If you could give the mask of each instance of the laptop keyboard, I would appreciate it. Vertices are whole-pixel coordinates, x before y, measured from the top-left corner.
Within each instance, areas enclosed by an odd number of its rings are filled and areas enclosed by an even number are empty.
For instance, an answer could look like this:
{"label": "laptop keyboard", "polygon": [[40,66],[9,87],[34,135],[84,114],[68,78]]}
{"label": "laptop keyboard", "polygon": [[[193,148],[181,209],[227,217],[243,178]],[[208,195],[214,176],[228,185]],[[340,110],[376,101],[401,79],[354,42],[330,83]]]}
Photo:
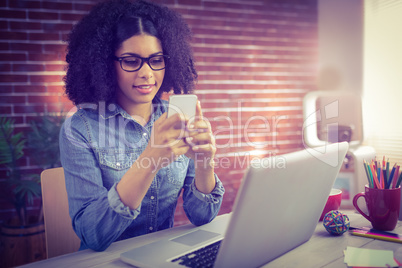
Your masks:
{"label": "laptop keyboard", "polygon": [[188,267],[195,268],[200,267],[213,267],[219,248],[221,244],[222,240],[221,240],[202,248],[182,256],[171,261],[172,262],[176,262],[181,265]]}

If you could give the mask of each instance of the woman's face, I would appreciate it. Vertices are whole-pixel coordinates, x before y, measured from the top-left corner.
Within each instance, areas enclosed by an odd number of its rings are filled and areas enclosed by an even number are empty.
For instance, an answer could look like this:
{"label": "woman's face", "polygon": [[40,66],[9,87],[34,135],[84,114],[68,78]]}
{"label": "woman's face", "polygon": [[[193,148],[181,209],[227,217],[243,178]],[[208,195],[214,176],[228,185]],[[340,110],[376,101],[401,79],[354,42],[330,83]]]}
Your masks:
{"label": "woman's face", "polygon": [[[164,78],[165,69],[157,71],[152,70],[146,61],[138,71],[130,72],[124,71],[121,67],[119,62],[115,60],[115,67],[117,75],[117,79],[119,88],[116,93],[117,102],[129,113],[137,108],[145,107],[150,104],[160,88]],[[145,34],[136,35],[124,41],[114,54],[118,57],[133,56],[133,55],[145,58],[157,55],[164,55],[160,41],[156,37]]]}

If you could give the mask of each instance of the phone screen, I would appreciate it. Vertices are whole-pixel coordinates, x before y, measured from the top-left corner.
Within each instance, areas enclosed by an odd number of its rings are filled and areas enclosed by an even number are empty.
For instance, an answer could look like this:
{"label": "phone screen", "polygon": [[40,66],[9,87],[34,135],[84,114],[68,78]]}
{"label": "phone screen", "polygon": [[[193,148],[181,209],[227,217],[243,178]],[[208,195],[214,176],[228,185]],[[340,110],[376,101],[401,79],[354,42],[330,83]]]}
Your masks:
{"label": "phone screen", "polygon": [[187,116],[188,118],[192,118],[195,117],[196,112],[197,96],[195,95],[190,94],[186,94],[184,95],[171,95],[169,99],[168,117],[169,117],[177,113],[183,114]]}

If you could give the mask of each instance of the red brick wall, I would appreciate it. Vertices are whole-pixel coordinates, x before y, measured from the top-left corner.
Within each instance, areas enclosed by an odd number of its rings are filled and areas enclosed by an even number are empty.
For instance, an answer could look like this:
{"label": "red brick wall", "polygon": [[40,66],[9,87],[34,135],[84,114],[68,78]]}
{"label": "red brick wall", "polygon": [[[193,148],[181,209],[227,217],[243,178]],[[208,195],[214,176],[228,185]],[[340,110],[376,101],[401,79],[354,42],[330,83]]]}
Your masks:
{"label": "red brick wall", "polygon": [[[252,158],[285,153],[302,148],[302,98],[307,92],[315,89],[317,54],[317,0],[298,1],[294,0],[165,0],[158,0],[180,12],[189,24],[194,34],[193,45],[199,77],[196,93],[201,101],[205,117],[209,119],[212,124],[218,147],[216,172],[225,185],[226,193],[221,213],[230,212],[244,171],[247,165]],[[73,105],[63,96],[63,81],[65,62],[65,39],[73,24],[98,1],[92,0],[81,1],[27,0],[0,0],[0,114],[15,118],[17,130],[26,130],[31,119],[45,112],[68,111]],[[41,172],[32,162],[33,155],[27,155],[21,162],[24,172]],[[0,221],[9,215],[11,208],[0,200]],[[176,214],[176,224],[182,224],[187,221],[180,207]],[[0,170],[0,178],[5,178],[5,170]]]}

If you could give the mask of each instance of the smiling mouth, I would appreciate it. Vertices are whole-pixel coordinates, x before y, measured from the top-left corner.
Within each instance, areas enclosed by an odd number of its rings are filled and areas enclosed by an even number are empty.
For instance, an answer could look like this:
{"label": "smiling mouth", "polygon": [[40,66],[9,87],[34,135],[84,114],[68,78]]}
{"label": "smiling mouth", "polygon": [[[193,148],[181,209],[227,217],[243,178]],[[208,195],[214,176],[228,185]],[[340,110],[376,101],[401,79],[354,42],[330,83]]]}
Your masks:
{"label": "smiling mouth", "polygon": [[150,84],[152,85],[145,85],[133,86],[133,88],[134,88],[141,93],[145,94],[149,94],[148,93],[152,92],[155,86],[155,84]]}

